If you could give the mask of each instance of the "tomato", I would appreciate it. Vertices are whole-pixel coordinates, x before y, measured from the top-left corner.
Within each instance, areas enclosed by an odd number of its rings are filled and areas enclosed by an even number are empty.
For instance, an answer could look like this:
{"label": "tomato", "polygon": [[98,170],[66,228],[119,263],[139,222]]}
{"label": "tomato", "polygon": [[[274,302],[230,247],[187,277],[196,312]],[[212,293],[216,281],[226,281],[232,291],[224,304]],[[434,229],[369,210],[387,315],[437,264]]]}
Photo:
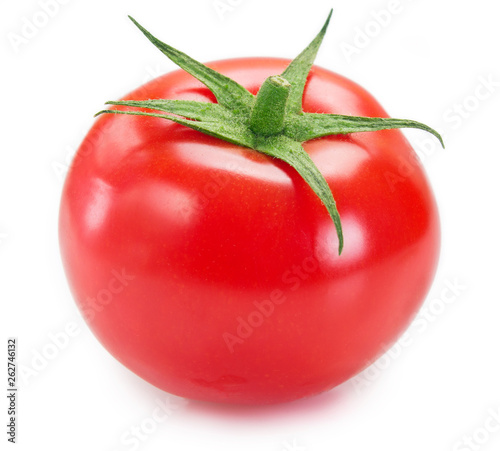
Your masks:
{"label": "tomato", "polygon": [[[437,206],[426,176],[412,148],[399,129],[323,137],[306,142],[302,145],[325,178],[334,195],[343,225],[345,246],[339,257],[336,230],[322,203],[295,170],[282,161],[156,117],[106,115],[98,118],[77,152],[62,192],[59,232],[64,267],[76,302],[93,333],[110,353],[137,375],[167,392],[193,399],[228,403],[261,404],[293,400],[329,390],[360,372],[394,343],[411,322],[422,303],[433,278],[438,259],[440,234]],[[303,111],[374,117],[388,117],[377,101],[356,83],[315,65],[308,77],[303,100]],[[213,94],[196,79],[179,70],[152,81],[128,95],[127,99],[181,99],[215,102]],[[283,72],[289,60],[269,58],[244,58],[214,62],[209,66],[235,80],[255,95],[266,77]]]}

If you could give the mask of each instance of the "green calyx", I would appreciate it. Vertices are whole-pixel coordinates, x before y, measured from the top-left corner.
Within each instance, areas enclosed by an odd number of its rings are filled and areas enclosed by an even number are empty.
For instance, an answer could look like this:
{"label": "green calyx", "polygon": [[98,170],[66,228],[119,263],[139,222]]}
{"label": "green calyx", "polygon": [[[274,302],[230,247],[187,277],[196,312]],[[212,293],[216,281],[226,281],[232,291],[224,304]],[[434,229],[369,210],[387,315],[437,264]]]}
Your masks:
{"label": "green calyx", "polygon": [[110,101],[106,104],[152,110],[151,112],[113,109],[101,111],[95,115],[106,113],[150,116],[163,118],[235,144],[250,148],[286,162],[294,168],[322,201],[335,225],[339,242],[338,251],[340,256],[343,246],[343,236],[340,218],[333,195],[325,179],[302,146],[303,142],[323,136],[401,128],[417,128],[432,133],[444,147],[441,136],[433,129],[419,122],[401,119],[360,117],[331,114],[303,113],[302,100],[306,80],[327,29],[332,14],[331,10],[323,28],[305,50],[293,60],[281,75],[272,76],[265,80],[256,96],[235,81],[194,60],[187,55],[160,41],[129,16],[132,21],[153,44],[173,62],[204,84],[215,96],[218,103],[160,99],[136,101]]}

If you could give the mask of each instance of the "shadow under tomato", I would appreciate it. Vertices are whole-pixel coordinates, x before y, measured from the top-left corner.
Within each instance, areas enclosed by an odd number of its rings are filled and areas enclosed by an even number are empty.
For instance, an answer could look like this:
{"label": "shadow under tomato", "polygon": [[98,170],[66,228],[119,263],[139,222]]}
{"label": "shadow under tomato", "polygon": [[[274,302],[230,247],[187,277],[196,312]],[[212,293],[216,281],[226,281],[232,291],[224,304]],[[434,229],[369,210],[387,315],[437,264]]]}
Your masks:
{"label": "shadow under tomato", "polygon": [[243,405],[223,404],[200,401],[190,401],[186,406],[186,412],[198,415],[216,416],[225,419],[240,421],[283,419],[290,419],[294,417],[307,416],[321,412],[334,410],[340,407],[348,397],[352,396],[353,389],[347,384],[343,384],[330,390],[317,395],[312,396],[293,401],[276,404],[262,405]]}

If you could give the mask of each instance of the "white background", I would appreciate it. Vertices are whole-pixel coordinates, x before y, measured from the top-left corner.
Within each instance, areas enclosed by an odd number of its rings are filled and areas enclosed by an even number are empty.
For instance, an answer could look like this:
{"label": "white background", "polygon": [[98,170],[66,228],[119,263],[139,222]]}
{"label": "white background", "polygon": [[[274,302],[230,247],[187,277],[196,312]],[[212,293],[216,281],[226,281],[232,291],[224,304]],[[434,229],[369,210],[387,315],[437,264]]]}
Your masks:
{"label": "white background", "polygon": [[[499,159],[500,82],[498,9],[496,1],[459,2],[451,0],[339,0],[302,2],[259,0],[140,0],[65,0],[47,16],[39,0],[2,0],[0,16],[1,86],[0,227],[1,327],[3,358],[6,362],[6,337],[18,337],[19,388],[18,449],[87,450],[159,450],[278,451],[369,450],[498,450],[500,446],[500,407],[499,198],[500,190]],[[174,69],[174,65],[149,44],[125,16],[130,13],[157,36],[202,61],[244,56],[296,56],[320,29],[331,6],[335,13],[316,63],[357,81],[374,94],[392,116],[414,118],[441,131],[448,147],[443,150],[423,132],[405,132],[422,158],[438,200],[442,223],[442,254],[436,279],[417,321],[394,348],[362,374],[330,392],[307,400],[265,408],[244,408],[180,401],[147,384],[116,362],[96,340],[81,319],[68,290],[59,255],[57,236],[57,217],[64,172],[71,157],[105,100],[118,98],[150,78]],[[161,421],[154,421],[155,408],[167,402],[171,403]],[[2,425],[7,423],[6,401],[2,405]],[[8,437],[2,432],[2,448]]]}

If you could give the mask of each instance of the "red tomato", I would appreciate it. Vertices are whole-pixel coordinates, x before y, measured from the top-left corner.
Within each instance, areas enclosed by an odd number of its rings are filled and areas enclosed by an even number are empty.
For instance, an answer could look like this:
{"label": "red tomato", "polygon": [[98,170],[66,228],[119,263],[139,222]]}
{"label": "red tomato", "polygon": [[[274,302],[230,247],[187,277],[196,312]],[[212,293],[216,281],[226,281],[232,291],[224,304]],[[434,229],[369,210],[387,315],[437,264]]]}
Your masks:
{"label": "red tomato", "polygon": [[[291,166],[256,151],[238,146],[159,118],[105,114],[98,119],[79,149],[64,185],[60,214],[60,244],[65,268],[74,297],[91,330],[112,355],[139,376],[165,391],[184,397],[217,402],[259,404],[286,401],[320,393],[348,380],[380,356],[406,329],[422,303],[433,278],[438,258],[440,235],[436,204],[420,162],[399,129],[319,138],[303,144],[333,192],[343,224],[345,245],[340,257],[335,226],[318,197]],[[323,112],[372,117],[388,117],[376,100],[359,85],[325,69],[312,67],[303,99],[304,112]],[[215,101],[209,90],[188,74],[178,70],[154,80],[126,97],[133,100],[156,98]],[[290,61],[281,59],[247,58],[214,62],[210,66],[240,83],[255,94],[267,76],[281,73]]]}

